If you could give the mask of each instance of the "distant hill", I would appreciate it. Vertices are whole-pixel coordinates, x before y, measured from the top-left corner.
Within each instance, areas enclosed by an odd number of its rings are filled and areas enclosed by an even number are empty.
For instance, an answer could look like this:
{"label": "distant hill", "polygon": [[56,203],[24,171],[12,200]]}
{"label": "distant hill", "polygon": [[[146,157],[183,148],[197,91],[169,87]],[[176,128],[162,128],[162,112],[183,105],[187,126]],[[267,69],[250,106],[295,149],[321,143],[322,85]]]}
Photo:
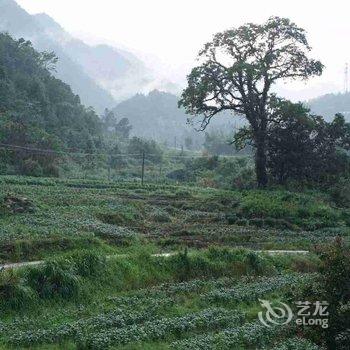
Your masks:
{"label": "distant hill", "polygon": [[[47,33],[52,30],[53,26],[52,20],[49,27],[43,25],[48,23],[48,19],[44,20],[43,16],[32,16],[25,11],[12,0],[0,0],[0,31],[7,32],[16,38],[24,38],[31,41],[36,49],[40,51],[46,50],[55,52],[59,59],[55,75],[71,86],[74,92],[80,95],[83,103],[89,106],[92,106],[98,110],[101,110],[107,106],[111,106],[115,103],[112,96],[94,81],[94,79],[85,73],[84,68],[73,60],[65,51],[61,44],[63,38],[62,34],[59,39]],[[59,27],[56,26],[56,31],[60,31]]]}
{"label": "distant hill", "polygon": [[186,124],[187,118],[183,110],[179,109],[177,106],[178,97],[174,95],[167,93],[155,90],[146,95],[137,94],[131,98],[119,104],[113,109],[117,116],[123,117],[127,117],[133,126],[133,134],[143,137],[163,141],[168,140],[171,144],[175,143],[173,139],[176,135],[179,138],[185,133],[192,131]]}
{"label": "distant hill", "polygon": [[313,113],[324,116],[328,120],[332,119],[336,113],[340,113],[344,115],[349,122],[350,120],[350,93],[340,93],[336,94],[327,94],[311,100],[307,102]]}
{"label": "distant hill", "polygon": [[[135,135],[160,141],[165,142],[170,146],[174,146],[176,137],[176,143],[178,147],[184,144],[186,138],[190,137],[195,145],[200,147],[204,140],[204,133],[196,132],[193,126],[187,125],[187,120],[188,116],[183,109],[178,109],[178,96],[169,93],[154,90],[147,94],[138,94],[129,99],[118,104],[114,109],[114,111],[118,117],[127,117],[133,126],[132,133]],[[234,125],[241,125],[242,121],[238,118],[233,118],[227,114],[222,114],[214,118],[207,130],[221,129],[228,133],[234,130]]]}
{"label": "distant hill", "polygon": [[52,18],[45,14],[30,15],[13,0],[0,0],[0,31],[7,32],[16,38],[22,37],[32,42],[35,48],[40,51],[47,50],[54,51],[59,58],[56,76],[70,85],[75,93],[79,94],[84,104],[93,106],[100,112],[107,107],[112,107],[117,102],[132,96],[136,93],[144,90],[146,86],[151,85],[153,77],[141,60],[129,52],[106,45],[91,46],[73,37],[68,33],[56,22]]}

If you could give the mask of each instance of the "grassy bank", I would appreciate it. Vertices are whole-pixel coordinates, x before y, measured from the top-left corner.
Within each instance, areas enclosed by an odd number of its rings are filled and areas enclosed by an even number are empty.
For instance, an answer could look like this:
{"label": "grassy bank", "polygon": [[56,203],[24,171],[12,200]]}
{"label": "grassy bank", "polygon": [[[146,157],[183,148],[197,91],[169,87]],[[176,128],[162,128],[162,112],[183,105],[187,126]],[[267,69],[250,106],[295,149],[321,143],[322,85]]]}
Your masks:
{"label": "grassy bank", "polygon": [[[132,256],[107,259],[97,253],[83,252],[47,261],[44,265],[2,273],[0,286],[1,300],[1,325],[0,332],[3,348],[76,349],[96,349],[177,348],[177,341],[192,343],[202,332],[223,331],[227,328],[239,326],[249,329],[255,321],[259,309],[258,298],[269,297],[273,299],[285,296],[288,291],[312,280],[317,266],[317,258],[294,256],[268,256],[241,249],[212,248],[201,252],[182,253],[166,258],[154,257],[142,251]],[[270,338],[264,335],[256,344],[265,344]],[[282,341],[287,334],[280,334],[276,339]]]}

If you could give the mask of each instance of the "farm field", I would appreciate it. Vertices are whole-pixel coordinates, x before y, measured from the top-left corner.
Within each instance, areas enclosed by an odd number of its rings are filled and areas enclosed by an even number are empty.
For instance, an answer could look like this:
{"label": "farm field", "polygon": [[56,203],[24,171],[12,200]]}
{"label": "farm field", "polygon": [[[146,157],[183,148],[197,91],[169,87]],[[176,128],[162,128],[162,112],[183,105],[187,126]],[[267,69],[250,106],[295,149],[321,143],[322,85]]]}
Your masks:
{"label": "farm field", "polygon": [[[46,260],[42,265],[2,271],[0,281],[1,306],[0,329],[0,349],[276,349],[314,350],[322,348],[299,336],[292,325],[267,328],[259,322],[257,315],[261,308],[259,299],[288,301],[294,299],[299,290],[312,284],[317,275],[319,261],[313,250],[339,236],[349,242],[350,209],[337,207],[329,196],[320,192],[308,192],[300,193],[277,190],[263,191],[252,190],[232,191],[187,186],[146,184],[142,186],[137,182],[114,183],[89,180],[71,180],[4,176],[0,178],[2,203],[0,220],[1,242],[1,263]],[[308,255],[271,255],[260,252],[269,249],[310,250]],[[154,255],[166,252],[174,252],[170,257]]]}
{"label": "farm field", "polygon": [[[0,219],[1,230],[0,247],[0,263],[37,260],[77,249],[93,249],[109,254],[131,251],[138,246],[146,246],[154,253],[167,252],[187,247],[191,249],[204,248],[214,245],[237,247],[244,247],[261,250],[271,249],[312,250],[315,246],[329,242],[339,235],[349,242],[350,232],[350,209],[337,207],[328,195],[317,192],[292,192],[279,190],[261,191],[253,190],[229,191],[207,188],[185,186],[145,184],[143,187],[137,182],[114,183],[89,180],[69,180],[4,176],[0,178],[1,186],[0,195],[3,201]],[[24,198],[28,200],[28,204],[17,203],[15,198]]]}

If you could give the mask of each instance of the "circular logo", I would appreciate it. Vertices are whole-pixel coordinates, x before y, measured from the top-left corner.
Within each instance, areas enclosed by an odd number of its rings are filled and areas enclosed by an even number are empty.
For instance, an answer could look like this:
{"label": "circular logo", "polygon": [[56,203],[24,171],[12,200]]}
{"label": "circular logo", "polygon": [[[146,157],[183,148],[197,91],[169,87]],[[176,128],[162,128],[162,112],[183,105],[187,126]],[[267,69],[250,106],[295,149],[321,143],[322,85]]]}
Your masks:
{"label": "circular logo", "polygon": [[271,327],[271,325],[283,325],[287,324],[291,321],[293,317],[293,313],[291,309],[287,304],[280,302],[273,306],[269,301],[259,299],[261,304],[267,311],[262,311],[257,314],[261,323],[268,327]]}

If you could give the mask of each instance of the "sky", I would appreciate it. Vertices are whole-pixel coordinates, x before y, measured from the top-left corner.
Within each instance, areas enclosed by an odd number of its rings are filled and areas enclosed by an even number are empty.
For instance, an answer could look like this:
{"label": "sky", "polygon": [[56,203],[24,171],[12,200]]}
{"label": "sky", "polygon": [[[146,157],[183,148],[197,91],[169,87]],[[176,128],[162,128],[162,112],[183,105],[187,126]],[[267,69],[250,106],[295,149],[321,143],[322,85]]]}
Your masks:
{"label": "sky", "polygon": [[306,84],[302,83],[288,83],[279,86],[279,93],[294,100],[311,98],[327,92],[341,92],[344,88],[344,73],[345,63],[350,61],[350,1],[337,0],[329,1],[301,0],[288,1],[278,0],[247,0],[243,1],[227,0],[97,0],[16,0],[29,13],[45,12],[57,21],[69,32],[89,43],[107,43],[130,49],[155,66],[176,83],[184,84],[186,75],[194,64],[196,55],[204,43],[210,40],[214,33],[249,22],[263,23],[269,16],[279,16],[288,17],[298,25],[306,29],[309,42],[313,48],[312,56],[322,61],[326,68],[322,77],[314,78]]}

